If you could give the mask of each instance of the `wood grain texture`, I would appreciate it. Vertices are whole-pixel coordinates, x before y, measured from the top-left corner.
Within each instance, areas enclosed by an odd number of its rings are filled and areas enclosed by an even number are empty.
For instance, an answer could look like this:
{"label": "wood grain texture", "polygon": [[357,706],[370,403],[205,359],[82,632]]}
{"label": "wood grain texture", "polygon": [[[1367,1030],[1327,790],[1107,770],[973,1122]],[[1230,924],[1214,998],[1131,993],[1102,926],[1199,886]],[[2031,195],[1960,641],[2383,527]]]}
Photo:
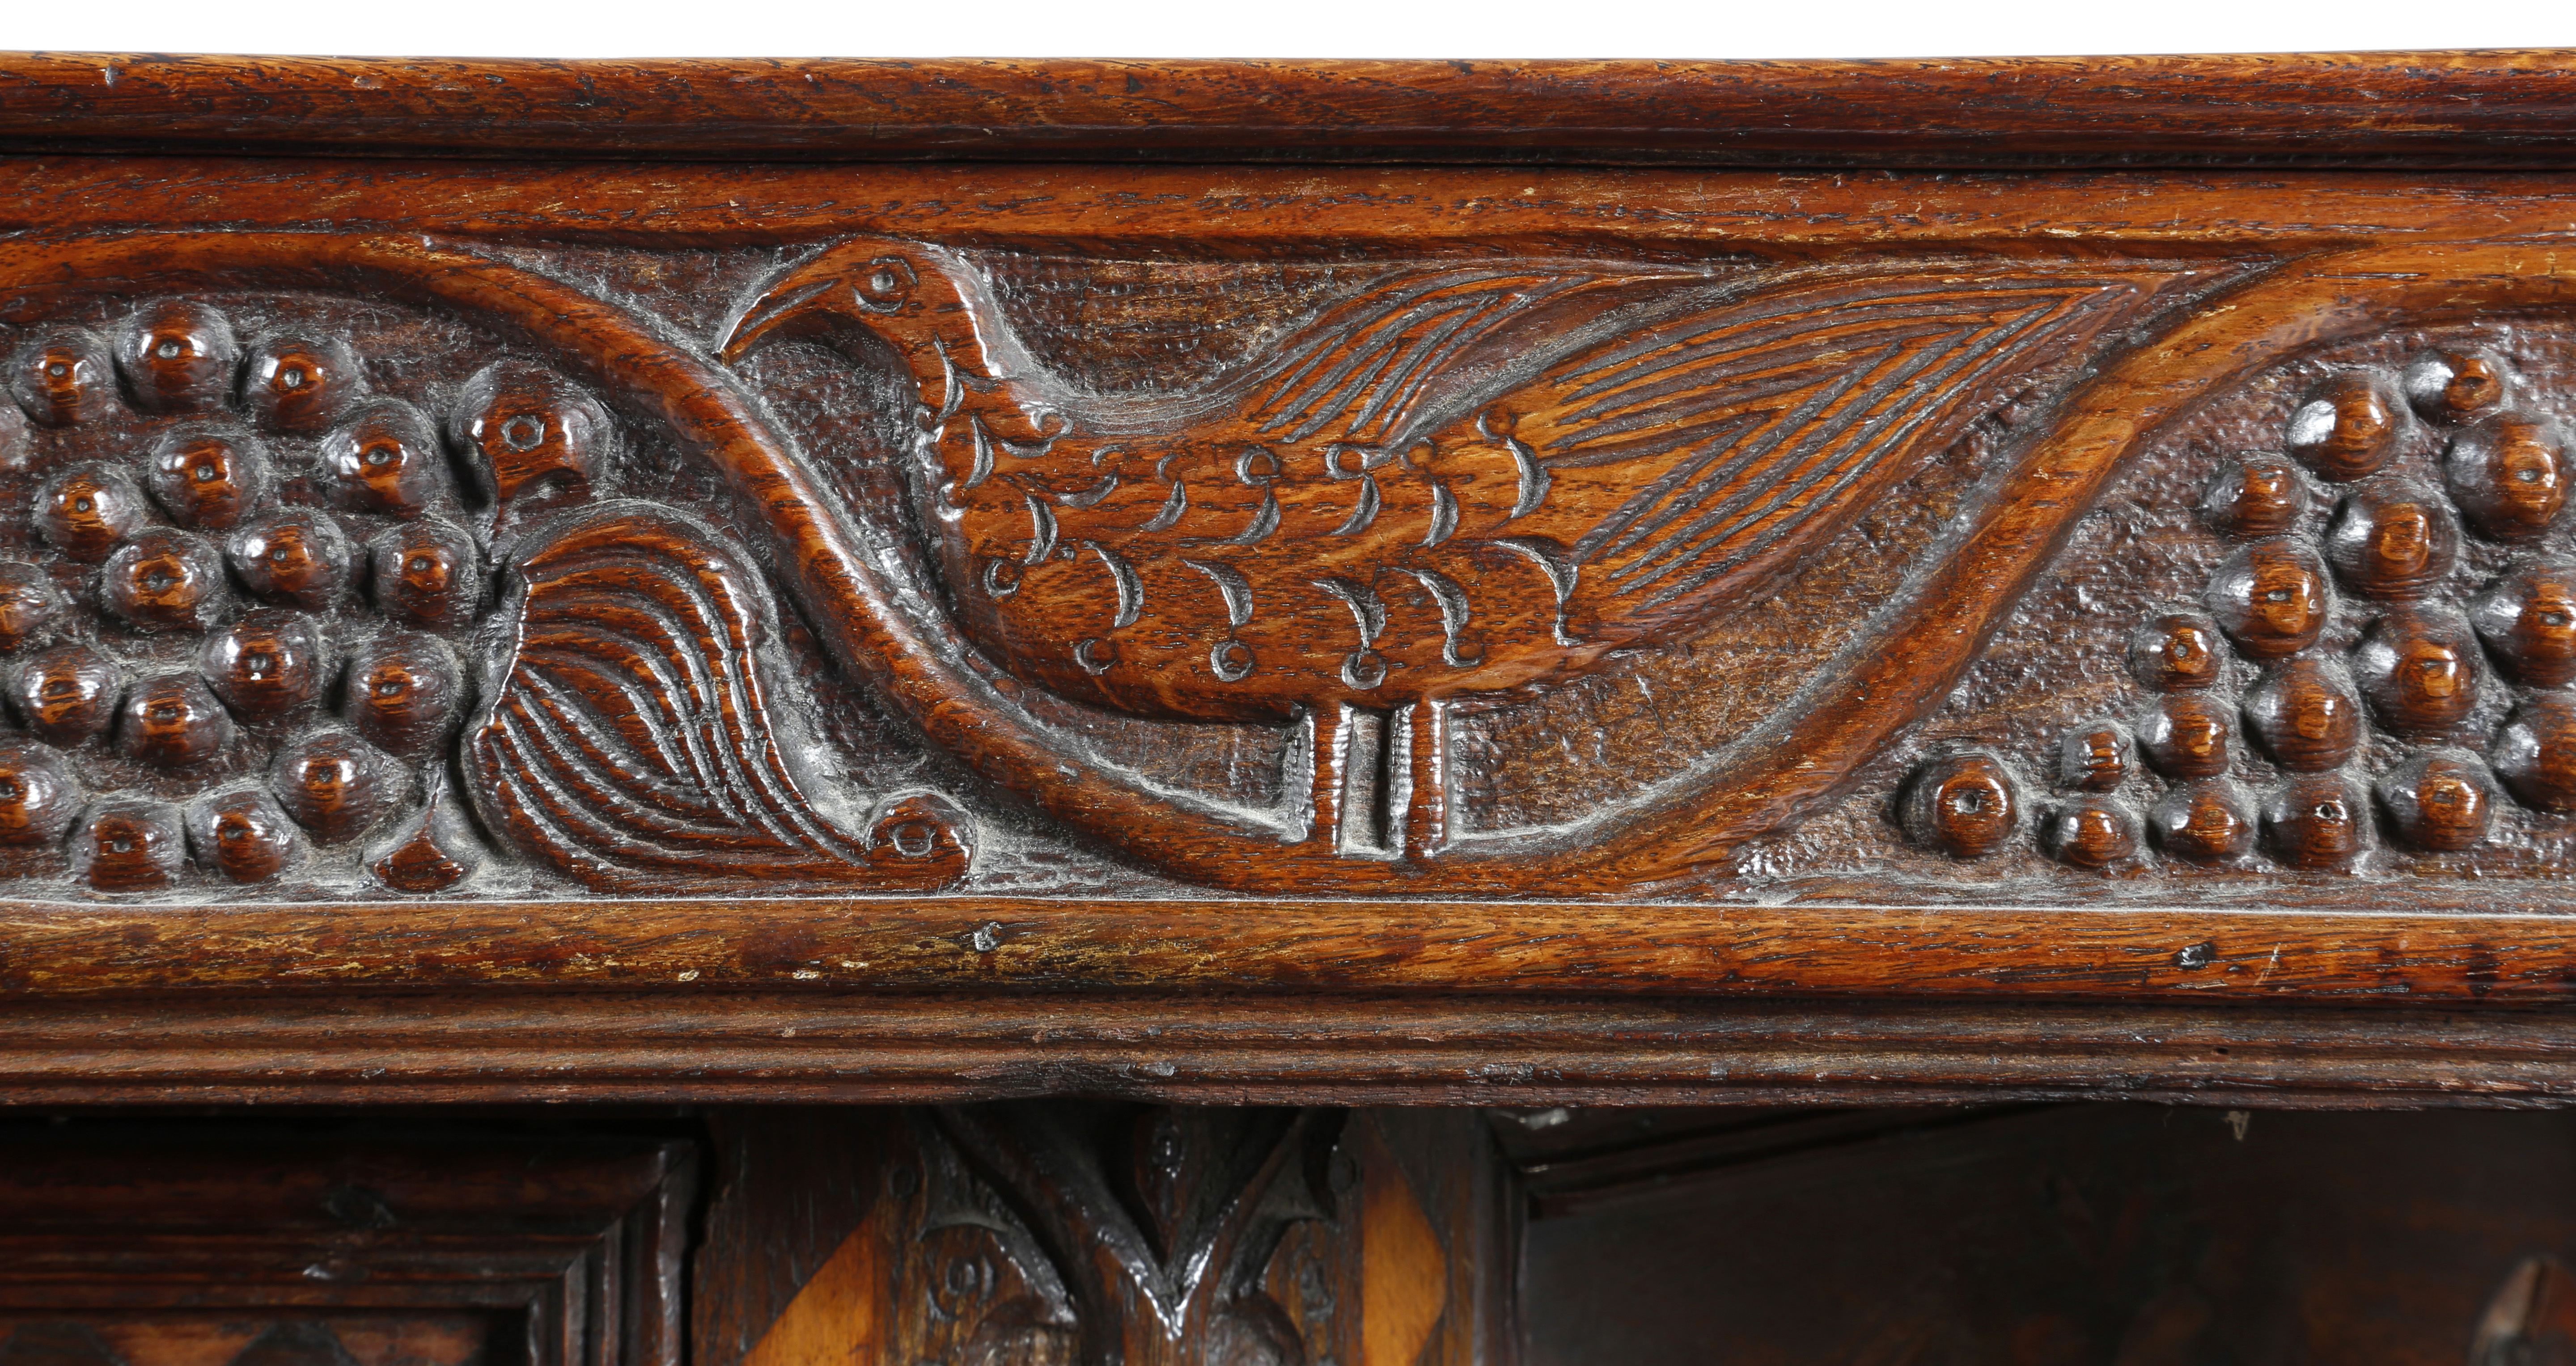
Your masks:
{"label": "wood grain texture", "polygon": [[222,1309],[254,1324],[265,1315],[320,1321],[326,1340],[303,1347],[329,1361],[328,1324],[362,1310],[361,1332],[382,1332],[418,1319],[429,1343],[475,1329],[533,1362],[561,1366],[675,1366],[680,1360],[681,1262],[694,1181],[690,1146],[644,1140],[340,1141],[289,1132],[207,1131],[196,1144],[174,1145],[136,1126],[108,1121],[83,1127],[13,1125],[0,1138],[9,1221],[0,1232],[0,1315],[99,1321],[145,1360],[155,1359],[148,1311]]}
{"label": "wood grain texture", "polygon": [[1681,162],[1727,165],[1995,166],[2364,164],[2435,169],[2562,165],[2571,107],[2565,55],[2551,51],[2276,56],[1739,63],[1595,62],[580,62],[167,57],[133,54],[18,54],[0,68],[0,144],[15,150],[182,151],[204,155],[275,149],[406,154],[707,158]]}
{"label": "wood grain texture", "polygon": [[595,1101],[922,1103],[1073,1094],[1195,1104],[1876,1104],[2111,1096],[2232,1107],[2565,1106],[2576,1093],[2576,1038],[2552,1011],[2180,1004],[1733,1001],[1550,994],[1516,998],[1129,993],[1083,1002],[1014,995],[860,993],[808,996],[732,991],[693,1000],[664,993],[262,996],[199,1002],[93,1000],[26,1002],[0,1030],[0,1092],[16,1103]]}
{"label": "wood grain texture", "polygon": [[[2567,436],[2576,419],[2567,186],[2548,144],[2559,61],[2436,56],[1733,68],[394,64],[150,61],[25,58],[1,76],[0,135],[93,140],[1,159],[0,674],[12,710],[0,746],[0,988],[26,1004],[230,1019],[254,995],[300,1011],[387,989],[462,1020],[544,998],[604,1019],[635,1000],[876,1020],[866,998],[1104,1029],[1134,1003],[1309,1002],[1316,1072],[1267,1057],[1231,1085],[1453,1096],[1466,1072],[1369,1072],[1361,1000],[1457,1009],[1504,1056],[1516,1009],[1795,1011],[1865,1030],[1872,1011],[2224,1011],[2288,1032],[2273,1085],[2304,1100],[2365,1081],[2297,1010],[2368,1002],[2381,1043],[2546,1016],[2566,990],[2576,819]],[[1042,1049],[889,1078],[799,1073],[797,1095],[976,1096],[1058,1074]],[[748,1053],[684,1064],[566,1043],[570,1089],[752,1086]],[[2073,1070],[2013,1078],[1985,1035],[1910,1052],[1897,1091],[2072,1086]],[[1288,120],[1384,165],[1110,164],[1213,148]],[[2558,1094],[2546,1058],[2458,1076],[2390,1063],[2389,1095]],[[1673,156],[1812,156],[1786,170],[1577,165],[1680,115]],[[1434,97],[1510,166],[1440,166],[1396,135]],[[1597,1041],[1600,1086],[1697,1087],[1643,1043]],[[2008,112],[2026,168],[1855,171],[1832,157],[1998,157]],[[400,1085],[524,1095],[537,1072],[450,1075],[438,1063]],[[965,124],[1018,129],[1011,165],[939,150]],[[29,1094],[73,1080],[42,1030],[17,1045]],[[917,120],[856,151],[850,111],[881,97]],[[116,154],[146,110],[184,156]],[[2254,170],[2202,165],[2223,110]],[[584,88],[597,143],[547,121]],[[1788,110],[1751,143],[1729,100]]]}
{"label": "wood grain texture", "polygon": [[[717,1355],[763,1366],[908,1366],[923,1361],[1009,1361],[1035,1366],[1239,1366],[1243,1363],[1390,1362],[1400,1366],[1472,1366],[1510,1361],[1507,1248],[1496,1232],[1508,1219],[1505,1167],[1480,1115],[1464,1109],[1413,1114],[1278,1107],[1186,1107],[1057,1099],[906,1110],[775,1110],[744,1125],[733,1111],[726,1124],[776,1154],[801,1148],[797,1161],[720,1194],[701,1265],[723,1270],[700,1284],[699,1303],[727,1342],[758,1332],[748,1356]],[[811,1191],[860,1193],[865,1213],[824,1257],[811,1251],[807,1216],[833,1200],[796,1199],[789,1170]]]}

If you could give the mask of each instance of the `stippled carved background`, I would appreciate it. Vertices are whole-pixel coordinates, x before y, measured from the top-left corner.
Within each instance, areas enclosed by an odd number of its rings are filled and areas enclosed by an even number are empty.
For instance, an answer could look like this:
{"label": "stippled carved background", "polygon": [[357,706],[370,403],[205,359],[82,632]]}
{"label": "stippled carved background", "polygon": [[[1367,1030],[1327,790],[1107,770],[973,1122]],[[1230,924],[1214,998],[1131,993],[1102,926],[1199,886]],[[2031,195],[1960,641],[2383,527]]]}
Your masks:
{"label": "stippled carved background", "polygon": [[[26,891],[199,899],[774,888],[1144,893],[1181,883],[1402,893],[1472,861],[1463,887],[1510,890],[1522,852],[1584,844],[1586,824],[1701,774],[1797,706],[1961,537],[2091,374],[2262,265],[2133,259],[2079,270],[2141,279],[2103,332],[2035,355],[1946,409],[1939,439],[1891,457],[1884,485],[1776,568],[1508,688],[1438,695],[1438,710],[1324,698],[1289,719],[1175,720],[1020,685],[1009,700],[1081,770],[1113,763],[1131,788],[1235,819],[1242,850],[1166,858],[947,747],[886,693],[725,472],[639,395],[474,310],[308,288],[115,291],[24,305],[9,316],[21,424],[0,509],[33,617],[9,657],[23,826],[8,867]],[[2435,349],[2498,359],[2512,410],[2555,420],[2567,364],[2546,321],[2382,336],[2294,357],[2232,387],[2138,452],[1938,712],[1854,768],[1844,794],[1687,872],[1593,879],[1586,890],[1702,898],[2348,900],[2354,877],[2446,901],[2471,877],[2544,890],[2568,838],[2541,787],[2481,777],[2500,730],[2549,704],[2475,648],[2469,709],[2434,732],[2399,738],[2358,691],[2347,658],[2386,608],[2330,570],[2331,618],[2309,652],[2358,720],[2350,756],[2317,768],[2351,795],[2349,850],[2287,859],[2263,809],[2291,781],[2243,716],[2265,672],[2235,648],[2204,697],[2232,720],[2225,794],[2245,833],[2216,860],[2184,859],[2152,827],[2172,780],[2134,746],[2155,698],[2129,667],[2131,635],[2164,612],[2206,611],[2210,580],[2242,545],[2197,511],[2212,480],[2251,454],[2287,459],[2293,415],[2336,375],[2374,373],[2397,395],[2389,464],[2365,482],[2300,474],[2310,497],[2290,535],[2319,546],[2344,494],[2410,478],[2452,504],[2443,460],[2459,424],[2423,415],[2403,397],[2408,364]],[[1339,256],[1271,263],[986,251],[958,256],[1028,360],[969,393],[1037,377],[1074,402],[1146,411],[1213,391],[1388,280],[1459,270],[1455,262]],[[962,576],[924,517],[923,377],[901,338],[786,334],[730,361],[751,410],[807,463],[930,613],[958,615]],[[624,312],[673,350],[704,358],[813,258],[802,252],[475,251]],[[1759,296],[1781,269],[1715,252],[1697,258],[1543,262],[1569,279],[1669,273],[1706,296],[1586,316],[1631,338]],[[1961,860],[1903,817],[1909,782],[1964,753],[1992,761],[2014,820],[1986,856]],[[2430,752],[2460,761],[2491,812],[2463,851],[2424,853],[2382,795],[2390,773]],[[173,433],[230,435],[268,467],[233,524],[212,523],[152,482]],[[259,582],[254,532],[281,518],[325,519],[347,544],[347,587],[305,601]],[[170,304],[231,333],[223,373],[153,398],[145,352],[116,353]],[[244,378],[285,340],[308,344],[357,377],[346,404],[298,427]],[[2509,547],[2467,526],[2452,570],[2417,605],[2465,610],[2491,579],[2565,548],[2562,528]],[[453,696],[407,733],[368,706],[400,648],[453,673]],[[258,630],[300,632],[314,677],[285,702],[258,702],[221,670],[263,650]],[[2130,748],[2107,789],[2058,781],[2065,736],[2106,719]],[[1379,609],[1433,657],[1464,639],[1436,591],[1411,604],[1387,590]],[[57,426],[42,390],[48,348],[93,349],[82,411]],[[736,640],[642,665],[564,634],[616,617],[610,636]],[[100,719],[86,734],[39,715],[43,680],[79,664]],[[1821,392],[1853,348],[1811,339],[1778,364],[1793,400]],[[374,421],[408,442],[417,482],[372,481],[355,425]],[[203,599],[148,621],[134,594],[170,570],[211,573]],[[457,563],[458,583],[414,602],[398,586],[426,535]],[[127,516],[83,546],[64,497],[89,476]],[[1907,262],[1951,284],[1989,270],[2023,288],[2079,267]],[[510,427],[517,402],[589,431],[570,444]],[[1101,603],[1065,608],[1129,616],[1124,581],[1097,574]],[[1838,288],[1885,265],[1832,260],[1807,266]],[[1469,424],[1514,389],[1467,383]],[[1333,631],[1370,630],[1365,606],[1343,596]],[[976,667],[1005,678],[1026,670],[999,645]],[[228,839],[262,845],[268,861],[227,862]],[[161,696],[180,741],[152,749]],[[678,679],[718,662],[703,696]]]}

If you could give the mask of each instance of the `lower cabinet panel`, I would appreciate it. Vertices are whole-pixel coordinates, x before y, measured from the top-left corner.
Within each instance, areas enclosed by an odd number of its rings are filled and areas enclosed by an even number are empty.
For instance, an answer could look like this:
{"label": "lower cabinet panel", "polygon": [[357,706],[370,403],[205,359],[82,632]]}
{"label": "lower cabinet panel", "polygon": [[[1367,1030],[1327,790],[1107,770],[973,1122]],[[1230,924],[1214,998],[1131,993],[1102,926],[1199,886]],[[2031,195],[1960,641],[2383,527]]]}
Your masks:
{"label": "lower cabinet panel", "polygon": [[0,1366],[1700,1366],[2262,1366],[2327,1363],[2553,1366],[2576,1356],[2576,1115],[2548,1112],[2251,1112],[2119,1104],[1904,1108],[1472,1109],[1189,1108],[1052,1099],[937,1108],[784,1107],[490,1112],[457,1118],[69,1116],[0,1124]]}

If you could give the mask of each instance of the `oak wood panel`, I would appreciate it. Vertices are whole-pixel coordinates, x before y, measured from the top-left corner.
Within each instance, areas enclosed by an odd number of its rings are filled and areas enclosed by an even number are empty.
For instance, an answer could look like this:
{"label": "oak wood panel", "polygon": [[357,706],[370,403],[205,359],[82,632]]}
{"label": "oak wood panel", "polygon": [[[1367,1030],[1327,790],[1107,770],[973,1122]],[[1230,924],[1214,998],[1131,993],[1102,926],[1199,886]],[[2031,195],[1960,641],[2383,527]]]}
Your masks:
{"label": "oak wood panel", "polygon": [[[401,1046],[335,1042],[256,1086],[367,1089],[341,1062],[386,1066],[379,1094],[746,1094],[770,1057],[792,1095],[964,1098],[1095,1076],[1125,1095],[1474,1093],[1937,1094],[1984,1078],[2009,1093],[2274,1087],[2280,1095],[2555,1097],[2576,763],[2565,508],[2576,384],[2555,57],[2434,56],[1681,68],[1016,64],[474,64],[20,58],[0,79],[0,134],[80,147],[0,158],[11,403],[0,406],[0,646],[10,653],[1,988],[29,1005],[10,1043],[24,1092],[80,1093],[71,1012],[124,1012],[101,1095],[203,1085],[379,992]],[[1391,163],[1318,168],[1120,159],[1220,155],[1256,105]],[[1725,157],[1745,99],[1787,109],[1749,152],[1789,169],[1678,171],[1577,164],[1653,127],[1673,155]],[[2106,1031],[2054,1052],[2086,1008],[2108,1021],[2209,1019],[2275,1046],[2256,1063]],[[1660,1030],[1795,1019],[1858,1043],[1811,1078],[1778,1035],[1716,1043]],[[1402,136],[1432,98],[1458,137],[1548,164],[1442,167]],[[2044,170],[1851,169],[1840,157],[1994,158],[2007,118]],[[1385,1002],[1439,1037],[1413,1071],[1372,1064]],[[725,1044],[701,1056],[625,1032],[654,999]],[[1177,1032],[1132,1054],[1107,1041],[1141,1001]],[[904,1010],[964,1032],[943,1074]],[[177,155],[118,155],[147,109]],[[526,1022],[545,1006],[568,1022],[547,1065]],[[942,141],[966,124],[1016,130],[971,156]],[[2198,161],[2261,109],[2232,169]],[[563,138],[561,101],[583,100],[597,141]]]}
{"label": "oak wood panel", "polygon": [[329,1136],[317,1125],[200,1123],[180,1142],[177,1128],[64,1115],[51,1124],[12,1123],[0,1132],[6,1175],[0,1175],[0,1318],[17,1330],[15,1351],[64,1350],[118,1360],[102,1341],[149,1361],[153,1349],[329,1360],[345,1339],[375,1352],[416,1331],[420,1349],[533,1366],[675,1366],[680,1359],[681,1263],[694,1192],[691,1146],[640,1138],[528,1138],[458,1130],[390,1139],[381,1132]]}
{"label": "oak wood panel", "polygon": [[535,1100],[798,1102],[942,1102],[1068,1094],[1205,1104],[1849,1104],[2109,1095],[2236,1107],[2556,1106],[2576,1093],[2576,1038],[2555,1011],[2009,1004],[1726,1002],[1543,996],[1520,999],[1138,994],[1081,1002],[1031,995],[824,994],[800,1000],[762,993],[404,996],[379,993],[343,998],[259,995],[188,1002],[29,1000],[0,1022],[0,1091],[17,1103],[303,1101],[320,1103]]}
{"label": "oak wood panel", "polygon": [[0,146],[50,150],[176,150],[215,155],[264,148],[562,157],[949,159],[1519,160],[1943,166],[2369,164],[2437,169],[2562,164],[2571,103],[2564,55],[2548,51],[2244,56],[1709,63],[1591,61],[1509,62],[502,61],[164,57],[138,54],[17,54],[0,71]]}
{"label": "oak wood panel", "polygon": [[1600,1203],[1531,1220],[1524,1274],[1531,1363],[2082,1362],[2365,1361],[2438,1365],[2548,1359],[2563,1348],[2547,1302],[2576,1244],[2568,1219],[2571,1173],[2564,1115],[2252,1115],[2087,1105],[1972,1116],[1875,1112],[1879,1133],[1852,1141],[1718,1158]]}

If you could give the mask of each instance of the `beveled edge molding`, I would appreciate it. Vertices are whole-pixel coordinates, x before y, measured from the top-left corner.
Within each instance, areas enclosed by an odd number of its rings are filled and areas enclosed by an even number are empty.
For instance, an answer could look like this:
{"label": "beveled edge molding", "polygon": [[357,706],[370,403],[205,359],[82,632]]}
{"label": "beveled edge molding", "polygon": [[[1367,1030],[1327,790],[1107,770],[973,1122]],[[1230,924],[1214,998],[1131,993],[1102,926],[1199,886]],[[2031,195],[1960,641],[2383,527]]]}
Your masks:
{"label": "beveled edge molding", "polygon": [[0,152],[301,153],[569,158],[1373,162],[1548,162],[1832,167],[2357,166],[2463,170],[2576,166],[2576,52],[2521,51],[1759,62],[1546,61],[460,60],[56,53],[0,54]]}
{"label": "beveled edge molding", "polygon": [[0,1003],[128,995],[436,993],[447,1002],[532,990],[554,999],[641,992],[675,1004],[732,993],[990,993],[1063,1000],[1136,991],[1171,996],[1275,992],[1320,997],[1394,993],[1511,999],[1570,993],[1607,1000],[1834,998],[1932,1002],[2354,1003],[2452,1011],[2576,1002],[2576,917],[2546,914],[2257,910],[2129,903],[2091,908],[1728,906],[1636,903],[1128,900],[884,897],[144,906],[1,903]]}
{"label": "beveled edge molding", "polygon": [[2576,1104],[2576,1021],[2554,1011],[2444,1012],[2290,1006],[2008,1005],[1966,1012],[1942,1002],[1685,1001],[1560,995],[1527,999],[1241,995],[1216,997],[714,992],[694,997],[514,993],[430,1001],[390,994],[173,1000],[17,1002],[0,1015],[0,1105],[592,1101],[639,1103],[940,1103],[1017,1097],[1082,1096],[1200,1104],[1496,1105],[1643,1104],[1874,1105],[2056,1099],[2129,1099],[2248,1108],[2556,1107]]}

